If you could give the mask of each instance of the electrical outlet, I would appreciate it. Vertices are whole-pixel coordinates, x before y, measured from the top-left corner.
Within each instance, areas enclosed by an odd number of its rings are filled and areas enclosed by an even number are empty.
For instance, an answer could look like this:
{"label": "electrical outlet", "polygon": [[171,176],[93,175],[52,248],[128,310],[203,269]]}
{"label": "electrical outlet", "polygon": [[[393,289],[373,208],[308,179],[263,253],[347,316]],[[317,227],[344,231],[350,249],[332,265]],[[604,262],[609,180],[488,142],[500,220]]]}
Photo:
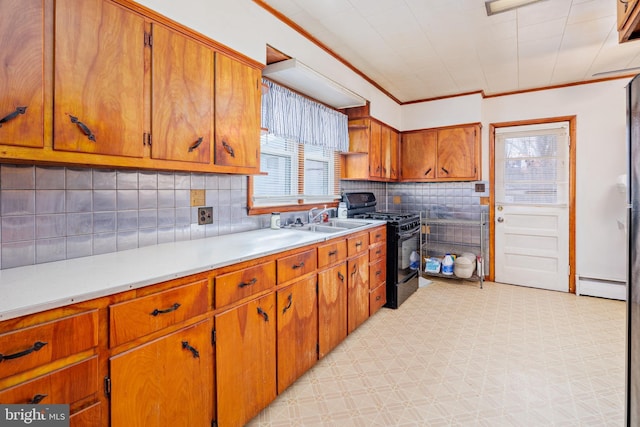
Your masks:
{"label": "electrical outlet", "polygon": [[209,224],[213,223],[213,211],[212,207],[202,207],[198,208],[198,224],[200,225]]}

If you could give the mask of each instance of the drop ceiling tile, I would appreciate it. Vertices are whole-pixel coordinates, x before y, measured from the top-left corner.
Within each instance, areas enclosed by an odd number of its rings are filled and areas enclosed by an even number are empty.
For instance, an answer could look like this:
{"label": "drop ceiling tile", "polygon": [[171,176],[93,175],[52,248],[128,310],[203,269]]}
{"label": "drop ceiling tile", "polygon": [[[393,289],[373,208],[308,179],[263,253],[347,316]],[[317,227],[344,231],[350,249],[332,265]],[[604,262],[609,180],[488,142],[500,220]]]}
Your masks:
{"label": "drop ceiling tile", "polygon": [[563,35],[565,29],[566,19],[564,18],[560,18],[558,19],[550,20],[535,24],[519,27],[518,32],[518,39],[522,42]]}
{"label": "drop ceiling tile", "polygon": [[568,24],[573,24],[586,21],[614,16],[616,16],[616,7],[613,6],[611,1],[607,0],[590,0],[573,4],[567,21]]}
{"label": "drop ceiling tile", "polygon": [[571,0],[546,0],[523,7],[512,12],[517,14],[518,22],[520,26],[525,26],[532,25],[560,18],[566,18],[569,14],[571,8],[572,2]]}

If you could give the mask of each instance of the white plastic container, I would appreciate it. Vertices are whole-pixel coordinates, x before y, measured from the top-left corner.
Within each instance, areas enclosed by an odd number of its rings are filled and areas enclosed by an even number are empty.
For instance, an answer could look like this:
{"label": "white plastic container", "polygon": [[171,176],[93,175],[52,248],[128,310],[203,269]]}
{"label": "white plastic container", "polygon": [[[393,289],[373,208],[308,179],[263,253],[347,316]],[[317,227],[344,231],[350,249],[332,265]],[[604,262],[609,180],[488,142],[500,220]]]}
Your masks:
{"label": "white plastic container", "polygon": [[347,210],[346,203],[344,202],[339,202],[337,212],[337,217],[343,219],[343,218],[347,218]]}
{"label": "white plastic container", "polygon": [[441,272],[444,275],[453,275],[454,263],[452,256],[448,252],[444,257],[442,261]]}
{"label": "white plastic container", "polygon": [[413,270],[418,270],[419,267],[420,257],[417,251],[412,251],[412,252],[409,259],[410,261],[410,269]]}
{"label": "white plastic container", "polygon": [[454,276],[461,278],[470,278],[475,270],[476,266],[476,256],[471,253],[464,253],[457,257],[454,263]]}

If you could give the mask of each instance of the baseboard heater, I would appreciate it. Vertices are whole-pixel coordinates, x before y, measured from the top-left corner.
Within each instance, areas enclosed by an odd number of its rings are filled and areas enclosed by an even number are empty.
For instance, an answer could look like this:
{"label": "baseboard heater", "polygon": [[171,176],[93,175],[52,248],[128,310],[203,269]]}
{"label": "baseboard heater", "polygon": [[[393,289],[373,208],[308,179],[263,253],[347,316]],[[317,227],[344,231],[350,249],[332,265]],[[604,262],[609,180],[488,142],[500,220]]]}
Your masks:
{"label": "baseboard heater", "polygon": [[620,300],[626,300],[627,293],[626,286],[626,282],[614,280],[577,276],[576,285],[576,294]]}

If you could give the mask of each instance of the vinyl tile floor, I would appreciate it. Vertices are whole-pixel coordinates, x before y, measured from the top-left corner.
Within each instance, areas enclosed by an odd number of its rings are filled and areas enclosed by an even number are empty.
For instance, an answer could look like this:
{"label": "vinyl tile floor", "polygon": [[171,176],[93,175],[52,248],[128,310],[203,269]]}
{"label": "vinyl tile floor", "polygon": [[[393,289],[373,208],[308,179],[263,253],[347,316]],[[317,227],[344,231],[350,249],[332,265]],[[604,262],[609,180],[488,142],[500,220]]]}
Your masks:
{"label": "vinyl tile floor", "polygon": [[477,283],[451,280],[434,282],[421,288],[397,310],[382,308],[252,420],[248,427],[320,426],[620,426],[624,425],[625,373],[625,302],[488,282],[480,290]]}

